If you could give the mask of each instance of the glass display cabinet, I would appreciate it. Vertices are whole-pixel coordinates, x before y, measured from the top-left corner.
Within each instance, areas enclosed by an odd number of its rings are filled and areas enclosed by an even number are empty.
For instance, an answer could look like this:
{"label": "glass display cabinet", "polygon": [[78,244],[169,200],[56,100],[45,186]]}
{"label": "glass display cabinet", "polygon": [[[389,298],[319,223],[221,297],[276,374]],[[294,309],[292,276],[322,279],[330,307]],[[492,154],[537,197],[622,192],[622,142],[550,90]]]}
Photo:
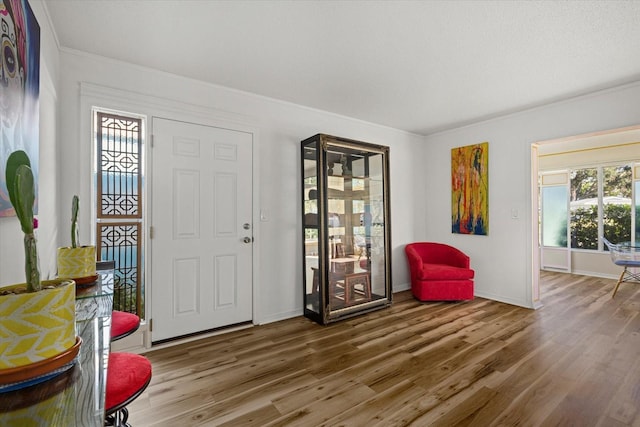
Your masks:
{"label": "glass display cabinet", "polygon": [[305,316],[319,323],[324,324],[373,310],[383,308],[391,304],[389,180],[389,147],[381,146],[322,134],[318,134],[301,142],[302,171],[303,253],[304,312]]}

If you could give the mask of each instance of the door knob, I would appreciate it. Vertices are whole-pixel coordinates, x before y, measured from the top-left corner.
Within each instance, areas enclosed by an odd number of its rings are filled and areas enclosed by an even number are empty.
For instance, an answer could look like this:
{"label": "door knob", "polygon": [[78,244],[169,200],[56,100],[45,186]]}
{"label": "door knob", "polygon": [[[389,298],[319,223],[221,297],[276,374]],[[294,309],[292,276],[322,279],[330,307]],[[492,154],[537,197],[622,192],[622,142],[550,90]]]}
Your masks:
{"label": "door knob", "polygon": [[249,243],[253,240],[249,237],[244,237],[243,242],[245,243]]}

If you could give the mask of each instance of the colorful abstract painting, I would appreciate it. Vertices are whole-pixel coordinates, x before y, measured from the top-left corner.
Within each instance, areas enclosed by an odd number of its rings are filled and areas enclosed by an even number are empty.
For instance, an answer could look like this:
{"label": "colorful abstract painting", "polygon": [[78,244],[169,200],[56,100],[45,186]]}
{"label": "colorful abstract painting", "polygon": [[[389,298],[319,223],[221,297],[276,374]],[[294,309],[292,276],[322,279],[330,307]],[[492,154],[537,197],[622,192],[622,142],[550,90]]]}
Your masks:
{"label": "colorful abstract painting", "polygon": [[[0,217],[14,216],[15,212],[9,200],[6,184],[5,169],[7,159],[13,151],[24,150],[29,156],[35,179],[37,184],[39,166],[39,92],[40,62],[40,28],[27,0],[0,0],[0,68]],[[37,213],[37,200],[33,210]]]}
{"label": "colorful abstract painting", "polygon": [[488,141],[478,144],[455,148],[451,152],[452,213],[452,232],[460,234],[488,235]]}

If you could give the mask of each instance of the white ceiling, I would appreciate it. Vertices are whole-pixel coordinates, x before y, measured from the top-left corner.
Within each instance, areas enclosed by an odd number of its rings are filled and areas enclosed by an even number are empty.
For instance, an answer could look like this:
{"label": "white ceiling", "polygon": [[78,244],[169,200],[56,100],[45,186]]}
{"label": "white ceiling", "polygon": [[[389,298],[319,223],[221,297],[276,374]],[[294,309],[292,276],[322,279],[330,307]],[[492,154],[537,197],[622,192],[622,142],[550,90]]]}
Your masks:
{"label": "white ceiling", "polygon": [[427,134],[640,79],[640,1],[257,1],[45,0],[46,5],[61,47],[84,51],[180,75],[421,134]]}

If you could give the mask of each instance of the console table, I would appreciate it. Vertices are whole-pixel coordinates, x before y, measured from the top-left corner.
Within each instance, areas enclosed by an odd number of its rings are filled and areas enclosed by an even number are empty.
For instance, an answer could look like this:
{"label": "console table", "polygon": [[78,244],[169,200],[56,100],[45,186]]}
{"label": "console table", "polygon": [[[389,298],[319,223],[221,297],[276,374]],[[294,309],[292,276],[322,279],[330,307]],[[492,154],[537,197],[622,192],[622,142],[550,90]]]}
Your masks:
{"label": "console table", "polygon": [[63,373],[45,382],[19,390],[0,394],[0,426],[55,425],[91,427],[104,425],[104,405],[106,386],[106,372],[109,353],[111,317],[113,298],[114,274],[113,270],[101,270],[95,285],[77,289],[76,296],[76,332],[83,339],[75,365]]}

